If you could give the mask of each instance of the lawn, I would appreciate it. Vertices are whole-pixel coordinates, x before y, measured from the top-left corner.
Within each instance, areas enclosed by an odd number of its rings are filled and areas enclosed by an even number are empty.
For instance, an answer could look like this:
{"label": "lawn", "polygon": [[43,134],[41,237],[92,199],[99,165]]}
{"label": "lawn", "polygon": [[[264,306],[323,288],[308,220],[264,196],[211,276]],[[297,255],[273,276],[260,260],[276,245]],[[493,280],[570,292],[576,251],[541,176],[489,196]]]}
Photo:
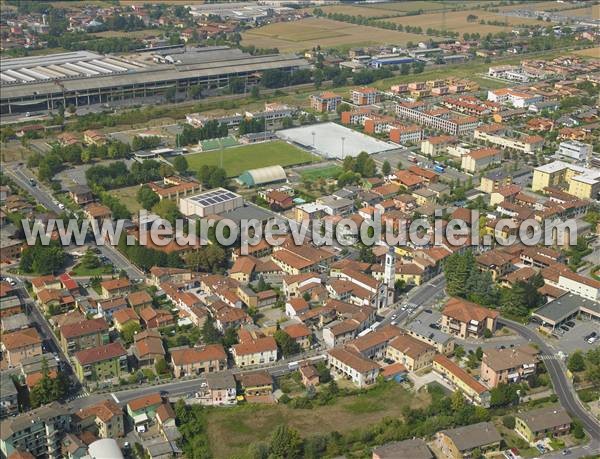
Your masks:
{"label": "lawn", "polygon": [[76,276],[91,276],[89,277],[107,274],[113,274],[113,269],[112,265],[103,265],[96,268],[88,269],[84,267],[80,264],[78,264],[70,271],[71,275]]}
{"label": "lawn", "polygon": [[197,153],[186,156],[190,170],[195,171],[199,170],[202,165],[221,165],[221,153],[222,155],[222,165],[225,169],[229,177],[236,177],[246,170],[275,165],[287,166],[299,164],[308,163],[319,160],[318,158],[311,154],[282,141],[274,141],[229,148],[223,150]]}
{"label": "lawn", "polygon": [[315,407],[311,409],[293,409],[284,404],[272,405],[241,405],[226,409],[210,409],[207,414],[208,433],[210,446],[214,457],[231,457],[244,453],[250,443],[257,441],[266,441],[278,425],[286,425],[296,429],[304,436],[309,436],[334,431],[344,432],[376,423],[385,417],[401,417],[404,406],[423,407],[430,401],[428,393],[415,395],[397,384],[387,384],[363,394],[340,398],[332,405]]}
{"label": "lawn", "polygon": [[237,140],[231,136],[222,138],[205,140],[201,141],[202,149],[204,151],[214,150],[222,148],[226,148],[238,145]]}
{"label": "lawn", "polygon": [[124,204],[131,213],[134,214],[138,213],[142,208],[136,197],[139,186],[134,185],[134,186],[127,187],[111,190],[110,194],[118,198],[122,204]]}
{"label": "lawn", "polygon": [[303,180],[311,180],[313,181],[322,178],[336,178],[343,170],[340,166],[336,165],[332,165],[319,168],[312,168],[301,172],[300,174]]}

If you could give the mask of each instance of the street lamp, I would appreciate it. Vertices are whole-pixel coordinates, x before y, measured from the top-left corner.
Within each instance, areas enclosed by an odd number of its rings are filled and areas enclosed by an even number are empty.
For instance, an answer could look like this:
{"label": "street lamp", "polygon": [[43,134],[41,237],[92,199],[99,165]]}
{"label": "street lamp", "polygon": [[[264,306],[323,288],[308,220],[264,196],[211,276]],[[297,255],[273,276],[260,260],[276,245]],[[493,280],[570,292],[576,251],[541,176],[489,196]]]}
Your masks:
{"label": "street lamp", "polygon": [[341,144],[342,148],[341,152],[342,156],[342,160],[344,160],[344,146],[345,138],[343,135],[341,138]]}
{"label": "street lamp", "polygon": [[315,137],[316,133],[313,131],[311,132],[312,136],[312,144],[314,150],[315,144]]}

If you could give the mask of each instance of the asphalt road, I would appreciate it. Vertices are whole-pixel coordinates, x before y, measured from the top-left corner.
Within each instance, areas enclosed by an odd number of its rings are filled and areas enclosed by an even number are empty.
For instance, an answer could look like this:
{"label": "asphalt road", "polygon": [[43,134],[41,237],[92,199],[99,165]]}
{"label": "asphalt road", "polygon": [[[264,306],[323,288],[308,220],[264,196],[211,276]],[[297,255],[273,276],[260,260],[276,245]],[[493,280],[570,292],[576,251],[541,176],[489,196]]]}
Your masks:
{"label": "asphalt road", "polygon": [[499,323],[516,332],[538,346],[543,357],[548,372],[550,376],[556,393],[562,406],[575,417],[579,418],[592,440],[590,444],[590,450],[600,452],[600,422],[591,415],[580,403],[572,385],[566,376],[566,370],[561,360],[555,357],[555,353],[534,331],[523,325],[500,317]]}

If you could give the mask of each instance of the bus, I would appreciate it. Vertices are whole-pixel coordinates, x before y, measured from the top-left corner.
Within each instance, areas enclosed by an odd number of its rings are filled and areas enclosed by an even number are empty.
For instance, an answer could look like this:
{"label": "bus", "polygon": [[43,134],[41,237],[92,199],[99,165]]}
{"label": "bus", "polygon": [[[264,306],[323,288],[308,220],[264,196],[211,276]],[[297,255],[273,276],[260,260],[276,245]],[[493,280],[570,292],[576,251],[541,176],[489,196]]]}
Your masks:
{"label": "bus", "polygon": [[445,171],[445,167],[444,166],[440,164],[436,164],[433,169],[434,169],[435,172],[442,173]]}

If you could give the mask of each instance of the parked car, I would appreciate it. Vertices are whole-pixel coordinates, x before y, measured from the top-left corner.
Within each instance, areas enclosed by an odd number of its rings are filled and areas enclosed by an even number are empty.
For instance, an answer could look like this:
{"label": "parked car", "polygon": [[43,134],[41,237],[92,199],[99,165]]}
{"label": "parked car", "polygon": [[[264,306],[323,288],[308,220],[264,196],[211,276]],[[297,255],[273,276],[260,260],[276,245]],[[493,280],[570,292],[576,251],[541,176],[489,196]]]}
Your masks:
{"label": "parked car", "polygon": [[570,331],[570,328],[565,325],[561,325],[563,326],[560,326],[560,329],[566,332]]}
{"label": "parked car", "polygon": [[573,327],[575,326],[575,323],[572,321],[568,321],[564,324],[572,328]]}

